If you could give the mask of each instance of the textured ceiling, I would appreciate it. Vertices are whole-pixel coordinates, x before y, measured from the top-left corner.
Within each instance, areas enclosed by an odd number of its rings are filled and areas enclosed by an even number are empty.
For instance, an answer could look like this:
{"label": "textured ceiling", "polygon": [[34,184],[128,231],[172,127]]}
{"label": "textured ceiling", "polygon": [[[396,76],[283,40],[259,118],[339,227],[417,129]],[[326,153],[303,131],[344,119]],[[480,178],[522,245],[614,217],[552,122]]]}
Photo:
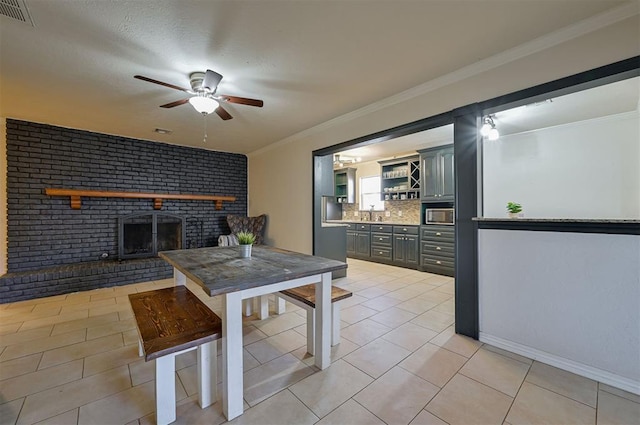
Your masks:
{"label": "textured ceiling", "polygon": [[[124,136],[247,154],[294,134],[569,25],[626,3],[614,0],[580,0],[578,8],[576,0],[361,0],[298,0],[226,1],[156,0],[111,1],[101,0],[25,0],[35,26],[0,17],[0,116]],[[227,104],[223,105],[235,118],[224,122],[216,114],[203,118],[189,104],[166,110],[157,106],[186,97],[184,93],[132,78],[137,74],[188,88],[188,74],[210,68],[224,75],[218,92],[264,100],[264,108]],[[172,130],[172,135],[158,135],[152,131],[157,127]],[[205,120],[209,138],[202,143]]]}

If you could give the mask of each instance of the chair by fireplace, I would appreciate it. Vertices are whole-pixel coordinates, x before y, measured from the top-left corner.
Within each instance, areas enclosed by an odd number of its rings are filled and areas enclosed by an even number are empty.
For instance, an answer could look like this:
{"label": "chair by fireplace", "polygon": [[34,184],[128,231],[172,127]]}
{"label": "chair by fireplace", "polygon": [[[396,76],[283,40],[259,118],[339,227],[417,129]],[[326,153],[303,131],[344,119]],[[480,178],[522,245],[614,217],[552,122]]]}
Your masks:
{"label": "chair by fireplace", "polygon": [[156,257],[159,251],[183,249],[186,241],[186,230],[185,219],[177,215],[157,212],[146,212],[127,215],[119,218],[119,238],[118,242],[120,259],[126,259]]}

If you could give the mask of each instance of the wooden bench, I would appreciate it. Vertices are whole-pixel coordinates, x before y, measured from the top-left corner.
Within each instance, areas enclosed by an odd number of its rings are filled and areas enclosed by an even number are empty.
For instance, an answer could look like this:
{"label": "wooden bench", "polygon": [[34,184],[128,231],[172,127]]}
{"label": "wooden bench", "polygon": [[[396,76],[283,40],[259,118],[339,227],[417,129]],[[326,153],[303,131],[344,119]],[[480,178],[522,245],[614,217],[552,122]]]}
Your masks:
{"label": "wooden bench", "polygon": [[[276,304],[278,304],[278,297],[282,298],[306,310],[307,312],[307,350],[309,354],[314,354],[315,307],[315,284],[310,284],[278,292],[276,299]],[[339,301],[352,296],[352,292],[343,289],[332,285],[331,297],[332,307],[332,347],[340,343],[340,308]]]}
{"label": "wooden bench", "polygon": [[215,340],[222,336],[222,326],[221,319],[190,291],[184,286],[173,287],[128,295],[130,301],[138,330],[140,355],[144,355],[146,361],[155,360],[156,424],[162,425],[176,421],[175,379],[175,356],[197,348],[197,358],[199,402],[202,409],[214,403],[216,399],[217,378],[216,361],[217,352]]}

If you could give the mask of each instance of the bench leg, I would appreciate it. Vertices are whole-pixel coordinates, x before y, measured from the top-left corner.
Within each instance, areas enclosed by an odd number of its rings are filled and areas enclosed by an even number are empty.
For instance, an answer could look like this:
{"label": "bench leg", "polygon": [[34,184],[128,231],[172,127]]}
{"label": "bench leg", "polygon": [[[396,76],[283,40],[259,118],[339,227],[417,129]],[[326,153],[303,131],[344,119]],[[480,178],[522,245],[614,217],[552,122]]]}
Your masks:
{"label": "bench leg", "polygon": [[248,298],[250,299],[245,299],[242,301],[243,307],[243,314],[247,317],[251,316],[253,313],[253,298]]}
{"label": "bench leg", "polygon": [[312,355],[314,355],[315,333],[315,309],[311,308],[306,308],[307,314],[307,352]]}
{"label": "bench leg", "polygon": [[286,309],[286,300],[274,293],[276,305],[276,313],[280,315],[280,314],[284,314]]}
{"label": "bench leg", "polygon": [[259,307],[259,319],[262,320],[267,319],[269,316],[269,302],[268,295],[263,295],[258,297]]}
{"label": "bench leg", "polygon": [[175,370],[175,359],[173,355],[166,355],[155,360],[155,365],[156,369],[155,374],[156,415],[156,425],[168,425],[176,420]]}
{"label": "bench leg", "polygon": [[199,394],[199,403],[201,408],[206,408],[215,402],[217,397],[217,351],[216,344],[216,340],[198,346],[197,353],[198,382]]}
{"label": "bench leg", "polygon": [[339,302],[333,302],[332,305],[332,346],[338,345],[340,342],[340,331],[341,327],[340,310]]}

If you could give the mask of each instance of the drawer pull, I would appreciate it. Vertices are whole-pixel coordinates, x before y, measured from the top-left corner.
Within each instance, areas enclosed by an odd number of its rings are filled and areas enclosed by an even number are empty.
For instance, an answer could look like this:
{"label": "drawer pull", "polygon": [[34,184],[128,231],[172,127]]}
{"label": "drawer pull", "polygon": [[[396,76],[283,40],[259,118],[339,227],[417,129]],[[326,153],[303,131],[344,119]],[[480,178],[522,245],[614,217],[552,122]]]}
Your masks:
{"label": "drawer pull", "polygon": [[437,246],[439,247],[436,247],[436,250],[441,250],[441,247]]}
{"label": "drawer pull", "polygon": [[406,233],[407,229],[408,228],[403,228],[403,232],[404,230]]}
{"label": "drawer pull", "polygon": [[442,261],[437,260],[436,263],[437,264],[439,264],[440,266],[441,262]]}
{"label": "drawer pull", "polygon": [[384,241],[383,240],[382,236],[381,238],[379,238],[380,241]]}
{"label": "drawer pull", "polygon": [[383,252],[381,251],[380,250],[379,255],[383,255]]}
{"label": "drawer pull", "polygon": [[440,232],[436,232],[436,236],[441,236],[441,233]]}

